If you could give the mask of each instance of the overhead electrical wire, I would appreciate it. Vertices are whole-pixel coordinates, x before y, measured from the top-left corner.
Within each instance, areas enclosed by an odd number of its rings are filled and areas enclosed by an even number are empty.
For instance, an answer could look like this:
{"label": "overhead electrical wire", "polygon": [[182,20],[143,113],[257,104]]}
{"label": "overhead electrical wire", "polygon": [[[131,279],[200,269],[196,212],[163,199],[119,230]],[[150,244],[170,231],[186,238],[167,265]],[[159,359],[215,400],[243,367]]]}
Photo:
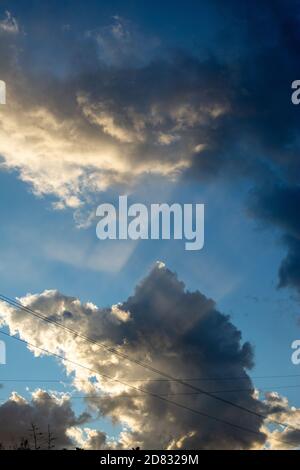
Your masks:
{"label": "overhead electrical wire", "polygon": [[[132,389],[161,400],[177,407],[181,408],[199,415],[206,418],[226,425],[239,430],[260,436],[261,437],[263,433],[254,430],[231,422],[211,415],[196,409],[192,408],[181,403],[176,402],[158,394],[152,392],[148,390],[144,390],[117,379],[111,377],[106,374],[100,373],[96,370],[82,364],[76,362],[68,358],[35,345],[32,343],[24,340],[8,333],[1,331],[0,330],[0,334],[4,335],[24,344],[37,349],[43,352],[58,358],[89,371],[96,375],[99,375],[110,380],[123,385]],[[288,442],[277,438],[273,437],[273,440],[280,443],[292,448],[298,447],[299,443]],[[289,427],[293,429],[293,426],[285,423],[281,423],[277,422],[277,423],[284,427]],[[274,422],[273,420],[270,421]]]}

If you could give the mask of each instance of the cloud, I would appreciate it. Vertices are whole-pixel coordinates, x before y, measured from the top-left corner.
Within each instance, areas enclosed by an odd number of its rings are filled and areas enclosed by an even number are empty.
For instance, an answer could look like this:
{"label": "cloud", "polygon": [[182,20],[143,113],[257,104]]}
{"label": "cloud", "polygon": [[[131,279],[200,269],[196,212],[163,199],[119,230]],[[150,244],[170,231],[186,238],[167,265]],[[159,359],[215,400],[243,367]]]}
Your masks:
{"label": "cloud", "polygon": [[5,18],[0,21],[0,33],[13,34],[18,34],[19,32],[19,26],[17,21],[8,10],[5,13]]}
{"label": "cloud", "polygon": [[298,239],[294,239],[291,237],[285,237],[285,241],[288,248],[288,252],[281,264],[279,272],[279,286],[282,287],[288,287],[288,286],[296,288],[299,293],[300,287],[300,244]]}
{"label": "cloud", "polygon": [[160,40],[155,37],[147,37],[130,21],[117,15],[112,18],[112,23],[108,25],[86,33],[87,37],[95,39],[97,44],[97,53],[100,61],[110,66],[121,67],[128,67],[128,65],[140,66],[154,59],[160,45]]}
{"label": "cloud", "polygon": [[[2,169],[15,170],[23,181],[27,182],[37,196],[51,196],[57,209],[71,207],[79,214],[100,192],[111,188],[128,192],[143,178],[160,175],[168,181],[177,181],[181,178],[191,181],[212,182],[217,177],[227,178],[234,185],[239,178],[246,179],[248,187],[255,187],[259,197],[253,215],[279,227],[283,233],[288,252],[279,272],[281,286],[297,286],[299,251],[297,247],[298,229],[292,209],[284,213],[285,201],[298,192],[300,142],[298,137],[299,109],[291,104],[291,83],[300,75],[299,56],[299,20],[296,0],[283,6],[281,2],[251,2],[251,6],[231,0],[225,10],[219,1],[215,0],[224,25],[244,25],[237,30],[239,46],[236,50],[230,39],[225,40],[216,34],[209,53],[192,54],[185,51],[164,53],[155,38],[148,42],[136,26],[123,18],[114,17],[111,24],[74,38],[73,49],[68,41],[63,73],[43,73],[41,64],[33,58],[25,63],[24,56],[32,57],[19,35],[3,33],[0,37],[0,73],[8,84],[8,104],[0,109],[0,154],[2,158]],[[14,24],[17,20],[7,13],[1,24]],[[275,200],[268,196],[271,187],[274,194]],[[62,35],[62,47],[66,38]]]}
{"label": "cloud", "polygon": [[[281,286],[300,287],[300,266],[299,225],[297,214],[299,166],[299,110],[290,103],[290,84],[299,74],[299,18],[295,13],[298,2],[291,1],[288,7],[279,2],[252,2],[248,7],[231,0],[226,7],[227,15],[244,27],[237,56],[227,44],[227,54],[219,54],[218,45],[212,57],[194,57],[181,53],[142,60],[139,33],[121,18],[115,18],[112,25],[89,34],[80,42],[82,54],[72,50],[68,59],[72,63],[74,51],[79,54],[78,67],[67,67],[64,76],[35,74],[22,63],[18,23],[9,12],[0,24],[0,71],[8,86],[8,105],[0,110],[0,151],[3,169],[16,170],[23,181],[27,182],[38,196],[49,195],[54,197],[57,208],[70,207],[77,209],[90,202],[91,195],[118,185],[132,187],[139,178],[158,173],[170,181],[179,177],[209,181],[221,174],[232,182],[238,177],[247,178],[247,183],[254,186],[251,215],[281,229],[288,251],[279,273]],[[25,297],[24,302],[80,330],[141,360],[149,359],[158,367],[177,375],[205,376],[242,375],[252,365],[252,349],[247,343],[241,346],[241,335],[226,316],[217,311],[214,303],[199,293],[188,293],[173,273],[163,267],[156,267],[137,289],[134,295],[121,305],[103,309],[53,291]],[[266,438],[262,432],[256,439],[223,426],[216,427],[210,420],[198,418],[148,397],[134,397],[130,390],[103,380],[95,385],[88,382],[88,373],[76,368],[76,386],[90,393],[104,391],[109,395],[91,406],[131,429],[122,433],[120,446],[132,445],[170,447],[200,447],[247,448],[262,444]],[[95,347],[42,324],[36,329],[36,321],[19,312],[17,322],[12,311],[3,307],[7,324],[24,338],[49,349],[65,353],[76,360],[125,380],[130,376],[139,384],[140,368],[98,351]],[[258,432],[262,429],[260,420],[222,406],[201,396],[187,398],[195,407],[253,428]],[[178,393],[178,384],[146,382],[147,391]],[[250,394],[231,398],[257,410],[263,405]],[[158,418],[163,424],[158,433],[156,425]],[[73,263],[81,264],[81,254]],[[74,367],[65,363],[70,372]]]}
{"label": "cloud", "polygon": [[[21,95],[26,93],[26,85],[22,92],[15,90],[13,82],[8,83],[10,93],[7,106],[0,111],[1,137],[0,152],[3,158],[2,169],[17,170],[21,179],[31,185],[35,194],[39,196],[54,195],[58,203],[56,207],[67,207],[77,208],[88,201],[90,195],[103,191],[110,187],[122,184],[129,187],[139,178],[147,174],[159,174],[171,179],[189,165],[189,157],[182,152],[189,142],[182,143],[178,148],[167,150],[172,142],[170,135],[174,132],[179,136],[204,119],[215,120],[214,111],[205,106],[195,112],[195,116],[191,119],[184,107],[185,103],[170,104],[169,110],[161,103],[159,109],[151,99],[140,106],[124,102],[115,96],[115,92],[105,80],[106,71],[100,72],[94,76],[95,82],[106,82],[106,87],[98,92],[98,97],[93,97],[86,91],[88,85],[78,82],[73,85],[66,83],[53,83],[53,89],[39,91],[43,96],[43,104],[30,99],[24,100]],[[50,95],[55,104],[53,110],[45,102],[45,97]],[[146,78],[140,70],[136,78],[140,83]],[[69,88],[66,102],[63,104],[66,86]],[[123,77],[121,72],[118,78],[120,88]],[[33,84],[28,82],[28,89],[30,94]],[[162,137],[163,127],[167,128]],[[39,88],[39,84],[35,83],[35,89]],[[124,97],[129,92],[124,89]],[[70,106],[69,112],[63,112]]]}
{"label": "cloud", "polygon": [[[242,57],[237,61],[223,63],[219,57],[199,58],[183,53],[158,55],[154,58],[148,53],[142,53],[148,59],[141,64],[128,60],[129,49],[136,56],[135,49],[150,43],[141,39],[134,26],[121,18],[115,17],[111,26],[92,32],[77,42],[76,47],[83,53],[70,49],[65,61],[66,75],[59,79],[54,73],[47,76],[34,74],[22,61],[22,49],[20,45],[15,52],[19,68],[12,60],[10,66],[10,96],[7,107],[1,111],[1,152],[6,168],[17,169],[22,179],[32,185],[38,195],[54,195],[62,206],[76,207],[87,199],[87,195],[121,183],[129,185],[142,175],[158,173],[170,179],[186,170],[189,176],[200,177],[212,176],[227,167],[236,173],[244,173],[257,164],[250,146],[256,141],[257,151],[266,152],[266,159],[276,150],[269,140],[287,137],[287,131],[272,133],[281,125],[274,114],[276,102],[286,110],[282,95],[274,97],[280,81],[273,72],[282,65],[282,55],[268,45],[260,54],[255,48],[254,35],[251,39],[255,54],[250,57],[257,65],[257,72],[249,74],[250,59]],[[268,85],[268,78],[277,81],[270,91]],[[78,66],[72,66],[76,53]],[[242,159],[236,152],[243,149]],[[104,61],[98,55],[107,56]],[[0,60],[0,71],[4,68]]]}
{"label": "cloud", "polygon": [[[157,263],[148,275],[136,288],[134,294],[124,302],[107,308],[100,308],[91,303],[83,304],[76,298],[68,297],[56,291],[46,291],[41,294],[29,295],[21,299],[23,303],[85,336],[91,337],[108,348],[112,347],[138,361],[145,362],[175,377],[212,377],[217,379],[199,384],[209,391],[219,388],[218,378],[229,377],[244,377],[243,386],[250,389],[248,393],[223,393],[225,398],[259,413],[266,408],[255,396],[253,384],[246,371],[253,366],[253,351],[250,344],[241,342],[241,333],[230,321],[229,317],[219,312],[213,302],[198,291],[192,293],[186,290],[183,283],[161,263]],[[151,381],[160,377],[133,362],[122,358],[63,330],[38,320],[21,311],[16,316],[13,308],[1,305],[2,321],[9,326],[11,333],[19,333],[21,338],[43,348],[63,355],[100,373],[96,380],[91,377],[97,374],[63,360],[67,373],[75,372],[74,386],[86,394],[100,397],[87,399],[87,404],[93,411],[122,425],[123,430],[116,445],[120,448],[130,448],[138,445],[143,448],[228,449],[245,449],[263,445],[266,436],[260,430],[264,420],[201,394],[181,394],[192,391],[175,382]],[[250,429],[253,433],[242,432],[228,425],[198,415],[156,398],[150,393],[168,396],[175,401],[199,411]],[[88,447],[97,447],[104,436],[92,433],[81,437],[86,440]],[[145,394],[129,387],[127,383],[144,389],[151,394]],[[237,388],[233,381],[226,381],[225,389]],[[41,351],[31,348],[34,355],[44,355]],[[105,374],[124,383],[108,380]],[[72,431],[78,436],[82,431]]]}
{"label": "cloud", "polygon": [[86,427],[82,429],[78,427],[72,427],[68,432],[69,436],[74,440],[80,448],[84,448],[86,450],[100,450],[115,449],[116,447],[114,441],[109,441],[106,434],[104,432]]}
{"label": "cloud", "polygon": [[[266,224],[277,229],[287,249],[287,254],[279,269],[279,286],[299,289],[300,283],[299,262],[300,258],[299,237],[299,223],[296,209],[299,203],[299,137],[299,108],[291,104],[291,85],[293,78],[299,76],[299,17],[296,13],[299,3],[293,0],[286,9],[280,2],[276,1],[271,6],[266,2],[255,2],[247,21],[248,48],[244,49],[239,61],[241,76],[235,109],[239,109],[243,113],[239,123],[234,112],[232,115],[233,119],[226,132],[229,149],[234,141],[239,142],[236,155],[241,155],[235,162],[235,171],[244,173],[253,188],[250,194],[249,207],[251,215]],[[231,1],[230,6],[234,18],[241,18],[245,14],[236,1]],[[234,173],[230,170],[230,179]],[[231,127],[236,136],[230,132]]]}
{"label": "cloud", "polygon": [[[47,71],[47,77],[41,72],[33,72],[24,57],[22,39],[6,37],[0,38],[0,47],[11,52],[0,57],[0,73],[7,82],[8,96],[6,106],[0,109],[0,151],[3,169],[16,170],[22,180],[28,183],[37,196],[49,195],[54,197],[56,208],[70,207],[76,209],[88,203],[93,195],[112,187],[124,186],[130,189],[141,177],[158,174],[169,180],[174,180],[191,165],[197,147],[197,158],[201,160],[201,149],[205,147],[209,138],[208,132],[209,126],[218,126],[218,122],[230,112],[230,104],[224,93],[223,78],[218,74],[223,69],[212,61],[201,61],[176,54],[167,59],[157,58],[141,65],[120,62],[116,67],[99,60],[97,49],[98,36],[90,35],[80,40],[80,47],[84,52],[84,58],[78,58],[80,66],[72,67],[75,50],[70,50],[65,65],[66,72],[63,77]],[[125,34],[119,18],[112,28],[116,36]]]}
{"label": "cloud", "polygon": [[293,428],[287,428],[280,427],[268,432],[268,445],[270,449],[283,450],[291,450],[291,448],[300,448],[300,409],[295,407],[290,406],[287,398],[281,396],[277,393],[273,392],[268,392],[265,397],[265,402],[269,408],[268,413],[273,419],[286,423]]}
{"label": "cloud", "polygon": [[32,395],[31,401],[28,401],[15,392],[13,392],[10,398],[0,406],[0,444],[6,448],[18,447],[24,439],[29,440],[29,444],[33,449],[33,436],[30,430],[32,424],[38,427],[38,432],[43,434],[38,437],[38,445],[43,449],[47,448],[48,428],[49,427],[53,438],[55,438],[54,444],[56,449],[72,447],[74,443],[68,435],[69,430],[85,423],[91,417],[84,412],[81,416],[76,417],[71,407],[70,401],[67,395],[61,397],[47,392],[38,388]]}
{"label": "cloud", "polygon": [[282,262],[279,271],[279,287],[285,287],[289,286],[300,290],[300,226],[297,208],[299,207],[300,199],[300,190],[298,185],[292,184],[288,185],[279,181],[272,186],[261,188],[252,194],[251,205],[251,213],[260,219],[265,223],[275,225],[283,233],[282,240],[288,249],[288,253]]}

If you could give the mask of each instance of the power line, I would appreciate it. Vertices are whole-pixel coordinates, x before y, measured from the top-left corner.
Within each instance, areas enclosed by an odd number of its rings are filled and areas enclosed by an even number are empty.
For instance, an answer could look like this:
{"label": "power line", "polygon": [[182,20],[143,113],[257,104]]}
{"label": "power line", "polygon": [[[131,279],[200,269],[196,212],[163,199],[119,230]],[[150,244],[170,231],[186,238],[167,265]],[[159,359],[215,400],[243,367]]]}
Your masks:
{"label": "power line", "polygon": [[[77,337],[79,337],[90,343],[95,344],[101,348],[112,353],[128,360],[140,366],[150,370],[167,378],[170,380],[174,381],[202,394],[210,397],[225,404],[229,405],[263,419],[272,420],[267,416],[249,409],[244,406],[238,404],[230,401],[222,397],[218,397],[211,393],[172,376],[151,366],[131,357],[126,354],[116,350],[115,348],[106,346],[68,327],[53,319],[46,317],[40,313],[8,297],[0,294],[0,299],[14,307],[27,312],[41,320],[59,327],[73,334]],[[287,426],[286,424],[280,423],[274,420],[271,421],[276,424]]]}
{"label": "power line", "polygon": [[[227,376],[229,377],[210,377],[188,378],[180,378],[179,380],[187,381],[224,381],[245,380],[249,380],[248,376],[231,376],[233,377]],[[249,376],[253,380],[263,379],[284,378],[299,378],[300,374],[290,374],[288,375],[271,375],[253,376]],[[173,382],[175,380],[168,379],[159,379],[143,378],[141,379],[130,379],[127,381],[137,381],[141,382],[145,381],[154,382]],[[179,379],[174,379],[177,381]]]}
{"label": "power line", "polygon": [[[271,390],[269,389],[275,390],[288,389],[296,389],[300,388],[300,384],[295,384],[293,385],[272,385],[268,388],[255,388],[233,389],[211,390],[207,391],[213,394],[226,393],[235,393],[252,392],[256,390],[259,392],[267,392]],[[17,383],[21,382],[30,383],[36,383],[40,382],[45,383],[58,383],[66,385],[73,385],[73,382],[65,382],[57,380],[31,380],[27,381],[22,379],[22,380],[15,379],[11,380],[0,379],[0,384],[3,382],[8,382]],[[169,392],[171,393],[161,394],[161,396],[197,396],[202,394],[202,392]],[[70,394],[70,398],[79,398],[83,399],[94,398],[103,398],[103,396],[88,396],[90,395],[82,396],[71,396]],[[128,397],[128,395],[121,395],[121,394],[116,397]],[[138,397],[143,395],[135,395]],[[90,381],[89,384],[93,384]],[[130,397],[134,397],[131,394]],[[125,381],[128,382],[128,380]]]}
{"label": "power line", "polygon": [[[222,403],[236,408],[257,417],[274,423],[283,426],[287,426],[289,425],[271,419],[267,416],[263,414],[250,409],[242,405],[233,402],[225,398],[213,394],[203,389],[177,378],[150,365],[131,357],[127,354],[121,352],[112,347],[106,346],[87,336],[79,333],[71,328],[64,325],[52,318],[47,317],[29,307],[23,305],[19,302],[4,295],[0,293],[0,300],[2,300],[6,303],[16,308],[24,311],[45,322],[59,327],[80,338],[89,343],[94,344],[103,349],[109,352],[149,370],[166,378],[189,388]],[[298,427],[294,429],[298,431]]]}
{"label": "power line", "polygon": [[[240,377],[235,376],[233,377],[212,377],[190,378],[179,378],[179,380],[188,381],[220,381],[249,380],[249,377]],[[1,377],[0,381],[3,382],[54,382],[68,384],[73,383],[64,380],[54,379],[45,379],[41,378],[35,379],[2,379]],[[262,379],[285,378],[299,378],[300,374],[291,374],[289,375],[275,375],[253,376],[250,377],[253,380]],[[129,382],[173,382],[173,380],[167,379],[162,379],[140,378],[134,378],[130,379],[125,379]],[[177,381],[178,379],[174,380]],[[274,386],[271,387],[274,388]]]}
{"label": "power line", "polygon": [[[261,437],[262,433],[228,421],[216,417],[208,414],[174,401],[155,393],[134,386],[122,381],[118,379],[114,379],[106,374],[100,373],[94,369],[83,365],[63,356],[40,347],[22,339],[5,332],[0,331],[0,333],[17,341],[25,344],[31,347],[33,347],[43,352],[63,360],[72,364],[90,371],[97,375],[103,376],[105,378],[112,381],[119,383],[136,391],[139,391],[147,395],[154,397],[178,407],[197,414],[201,416],[232,427],[249,433],[257,435]],[[299,443],[286,442],[286,441],[277,438],[273,438],[273,440],[292,448],[299,446]],[[280,423],[281,426],[293,428],[291,425]]]}
{"label": "power line", "polygon": [[[135,395],[130,394],[130,395],[126,394],[108,395],[110,394],[96,395],[70,395],[66,394],[65,397],[72,399],[102,399],[107,397],[120,398],[136,398],[145,396],[141,394]],[[171,396],[198,396],[202,394],[199,392],[170,392],[166,393],[160,393],[160,396],[166,397]],[[221,390],[213,390],[209,392],[213,394],[226,393],[235,393],[240,392],[240,393],[253,391],[253,389],[249,388],[247,389],[243,389]],[[299,388],[300,385],[292,385],[290,386],[272,386],[272,390],[281,389],[295,388]],[[265,392],[269,391],[269,389],[259,389],[258,392]],[[47,399],[54,399],[51,396]],[[2,397],[1,400],[7,400]]]}
{"label": "power line", "polygon": [[[251,388],[247,388],[243,389],[220,390],[213,390],[209,392],[213,394],[230,393],[237,393],[252,392],[255,390]],[[201,392],[171,392],[167,393],[160,393],[161,396],[197,396],[201,395]],[[300,388],[300,385],[289,385],[285,386],[276,386],[272,387],[272,391],[276,390],[281,389]],[[86,395],[88,396],[71,396],[71,398],[92,399],[105,397],[106,396],[92,396]],[[131,395],[121,394],[116,396],[117,398],[122,397],[138,397],[143,395],[137,395],[135,396]],[[258,389],[259,392],[266,392],[271,391],[268,389]],[[285,424],[281,424],[287,427],[290,427],[290,425]],[[294,428],[297,429],[299,428]]]}

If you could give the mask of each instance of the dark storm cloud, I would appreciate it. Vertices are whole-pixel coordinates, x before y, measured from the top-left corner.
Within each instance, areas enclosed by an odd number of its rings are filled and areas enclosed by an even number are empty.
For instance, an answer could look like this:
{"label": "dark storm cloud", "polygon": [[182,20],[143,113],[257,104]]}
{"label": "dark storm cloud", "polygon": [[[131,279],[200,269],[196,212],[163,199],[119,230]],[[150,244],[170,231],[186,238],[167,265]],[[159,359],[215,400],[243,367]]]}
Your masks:
{"label": "dark storm cloud", "polygon": [[[258,413],[262,413],[267,410],[266,406],[255,397],[254,388],[247,371],[253,364],[253,351],[250,344],[242,342],[241,332],[232,324],[229,317],[218,311],[214,302],[199,292],[189,292],[176,276],[161,263],[157,264],[137,287],[133,295],[125,302],[106,309],[99,308],[92,304],[82,304],[78,299],[67,297],[55,291],[49,291],[22,299],[25,304],[49,316],[55,314],[58,321],[86,336],[92,337],[107,347],[113,347],[132,358],[133,362],[119,357],[83,340],[44,322],[36,329],[36,320],[20,312],[17,321],[12,309],[2,306],[3,318],[12,331],[19,331],[21,337],[52,352],[56,351],[100,373],[96,380],[88,380],[94,373],[66,362],[65,366],[69,372],[75,372],[75,386],[81,391],[98,399],[90,398],[86,400],[91,409],[123,425],[123,431],[119,439],[118,448],[129,448],[139,445],[143,448],[206,448],[245,449],[263,445],[266,437],[262,429],[264,419],[190,389],[174,381],[154,381],[150,379],[162,378],[133,361],[141,361],[178,378],[198,377],[215,379],[194,384],[208,391],[221,390],[236,390],[236,380],[218,381],[225,377],[243,377],[243,385],[249,392],[224,392],[217,395]],[[181,404],[210,415],[212,419],[196,414],[155,397],[151,394],[162,395]],[[89,435],[85,445],[90,447],[104,437],[96,432]],[[145,390],[148,394],[113,381],[105,380],[106,375]],[[247,428],[250,432],[239,430],[227,424],[214,421],[213,417]],[[73,314],[65,317],[66,310]]]}
{"label": "dark storm cloud", "polygon": [[282,263],[280,267],[279,273],[280,283],[280,287],[285,287],[289,286],[294,287],[300,292],[300,240],[290,237],[285,237],[286,244],[288,248],[288,252]]}
{"label": "dark storm cloud", "polygon": [[218,155],[222,155],[223,171],[231,178],[239,173],[251,180],[255,188],[250,194],[250,210],[252,215],[280,229],[283,241],[287,248],[287,255],[281,265],[279,273],[279,285],[283,287],[290,286],[300,289],[300,229],[298,213],[300,198],[299,179],[300,173],[299,108],[291,103],[291,83],[300,76],[299,54],[300,50],[300,4],[298,0],[289,2],[252,2],[248,4],[232,1],[228,2],[225,9],[233,20],[244,25],[244,31],[240,32],[243,46],[237,58],[229,63],[229,68],[233,73],[234,80],[231,84],[235,84],[231,102],[232,113],[226,117],[225,126],[221,126],[216,133],[216,147]]}
{"label": "dark storm cloud", "polygon": [[251,204],[251,213],[266,223],[271,224],[278,227],[283,234],[282,239],[288,250],[285,258],[282,262],[279,271],[279,287],[286,287],[290,286],[300,290],[300,225],[299,218],[300,196],[300,186],[293,184],[282,184],[278,183],[273,186],[267,186],[252,193]]}
{"label": "dark storm cloud", "polygon": [[[0,31],[0,69],[14,91],[15,103],[7,108],[0,127],[0,149],[7,167],[17,169],[22,179],[31,184],[37,194],[54,194],[61,204],[77,208],[87,198],[86,193],[100,191],[121,182],[127,184],[154,169],[167,178],[179,174],[185,178],[206,180],[221,174],[233,182],[238,177],[247,178],[255,188],[250,208],[253,215],[279,227],[289,250],[280,270],[280,285],[300,286],[299,220],[296,213],[299,206],[299,109],[291,104],[291,82],[300,77],[299,47],[299,2],[238,2],[217,2],[221,15],[223,9],[229,25],[210,54],[200,57],[182,51],[142,62],[143,50],[125,23],[75,41],[63,73],[54,70],[52,75],[34,72],[22,61],[20,31]],[[257,412],[280,413],[282,404],[266,405],[255,398],[253,385],[246,371],[253,365],[253,350],[248,343],[242,344],[240,331],[200,292],[190,293],[171,271],[160,265],[155,267],[127,301],[105,310],[51,290],[23,299],[26,304],[76,329],[80,326],[82,333],[114,347],[138,360],[151,361],[152,365],[177,377],[244,377],[243,386],[251,391],[242,394],[231,392],[230,400]],[[89,404],[102,414],[122,423],[125,429],[120,439],[119,447],[141,446],[145,448],[250,448],[263,444],[262,419],[200,394],[180,398],[180,402],[211,415],[251,429],[259,435],[243,432],[188,412],[147,395],[136,397],[136,392],[99,378],[99,385],[88,382],[89,373],[76,368],[76,385],[79,389],[91,394],[103,391],[108,395],[97,401],[90,399]],[[81,363],[125,381],[130,376],[138,386],[141,376],[149,380],[149,374],[135,364],[110,356],[81,340],[43,324],[37,330],[35,321],[19,313],[17,323],[11,309],[3,316],[13,332],[19,331],[22,338],[53,351],[61,352]],[[175,382],[147,382],[142,385],[150,392],[160,394],[182,393],[184,387]],[[89,446],[105,446],[105,435],[96,432],[89,435]],[[239,25],[239,36],[231,37],[231,25]],[[211,380],[209,391],[217,389],[220,382]],[[231,54],[232,44],[239,42],[240,46],[235,54]],[[67,423],[76,426],[76,420],[72,414]],[[236,388],[236,383],[225,382],[228,389]],[[34,410],[24,404],[30,419]],[[62,442],[68,442],[62,426]],[[75,366],[64,364],[70,372]]]}
{"label": "dark storm cloud", "polygon": [[[230,88],[226,84],[228,71],[214,59],[208,59],[203,62],[181,53],[140,65],[111,65],[99,60],[94,37],[81,38],[82,57],[78,58],[80,65],[72,66],[76,49],[70,50],[68,72],[58,78],[56,74],[37,73],[31,62],[24,62],[21,48],[17,49],[18,66],[0,60],[0,71],[9,78],[8,87],[10,98],[6,107],[0,115],[0,149],[6,168],[19,170],[20,178],[32,185],[35,193],[53,195],[58,199],[58,207],[68,206],[76,208],[88,200],[88,196],[120,183],[130,186],[145,174],[159,174],[173,180],[192,164],[194,154],[200,162],[199,154],[211,145],[225,115],[230,112]],[[201,167],[204,173],[213,173],[220,162],[214,156],[208,164],[204,157]],[[115,37],[122,49],[123,35]],[[7,42],[7,31],[4,35]]]}
{"label": "dark storm cloud", "polygon": [[[210,181],[218,174],[233,183],[240,177],[247,179],[248,184],[264,189],[255,191],[260,195],[253,213],[282,228],[289,252],[280,272],[281,285],[296,284],[298,258],[297,239],[297,223],[292,209],[284,210],[289,192],[296,193],[300,174],[299,108],[291,104],[291,82],[300,77],[299,0],[283,1],[221,2],[216,0],[217,11],[224,24],[224,29],[216,35],[210,50],[198,54],[182,51],[159,54],[160,43],[155,38],[148,42],[141,40],[141,32],[127,20],[115,16],[110,25],[74,38],[74,43],[62,36],[62,49],[67,43],[63,72],[44,73],[30,61],[25,62],[22,53],[22,32],[13,16],[3,16],[4,27],[0,35],[1,58],[0,70],[12,77],[14,97],[19,106],[7,109],[1,123],[0,150],[7,168],[17,169],[22,179],[32,185],[37,194],[55,195],[58,207],[70,206],[76,209],[88,201],[90,196],[118,184],[133,185],[140,177],[154,173],[173,179],[177,177]],[[268,196],[270,187],[274,187],[274,198]],[[149,52],[150,45],[156,53]]]}
{"label": "dark storm cloud", "polygon": [[66,447],[72,447],[74,444],[67,432],[71,428],[84,424],[90,417],[85,413],[78,417],[76,417],[71,407],[70,400],[66,397],[62,398],[56,397],[43,390],[38,390],[32,394],[32,401],[27,401],[14,392],[8,401],[0,405],[0,444],[6,448],[19,447],[23,439],[28,441],[30,446],[33,448],[33,436],[30,430],[33,423],[42,435],[38,435],[38,446],[42,449],[47,449],[48,429],[49,426],[55,441],[55,448],[60,449]]}

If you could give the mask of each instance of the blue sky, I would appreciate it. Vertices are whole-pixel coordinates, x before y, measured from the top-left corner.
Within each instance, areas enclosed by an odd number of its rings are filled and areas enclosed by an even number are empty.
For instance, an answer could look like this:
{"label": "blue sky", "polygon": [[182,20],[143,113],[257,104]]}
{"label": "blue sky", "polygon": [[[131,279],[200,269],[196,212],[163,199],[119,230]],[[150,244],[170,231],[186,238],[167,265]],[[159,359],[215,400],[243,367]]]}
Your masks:
{"label": "blue sky", "polygon": [[[64,294],[104,308],[126,301],[133,293],[136,286],[160,260],[183,281],[190,292],[197,291],[214,300],[219,311],[230,315],[231,321],[242,333],[243,342],[248,341],[253,345],[255,365],[251,373],[255,387],[276,391],[276,387],[299,384],[300,369],[291,363],[291,344],[299,335],[298,296],[299,285],[294,272],[287,275],[286,288],[278,288],[283,259],[292,251],[285,237],[292,236],[298,240],[298,231],[288,197],[283,202],[286,213],[274,205],[266,206],[261,195],[281,187],[298,191],[298,180],[296,110],[287,102],[281,117],[274,118],[273,95],[265,96],[272,85],[261,66],[262,55],[279,48],[274,67],[287,61],[286,76],[282,70],[276,80],[279,104],[289,97],[289,80],[298,78],[292,48],[287,50],[281,35],[285,25],[278,20],[278,1],[272,9],[269,2],[255,3],[254,13],[234,2],[205,1],[147,2],[129,1],[98,2],[100,1],[17,1],[1,2],[0,17],[3,33],[0,38],[7,50],[17,54],[17,73],[9,61],[0,66],[1,72],[10,78],[8,99],[18,100],[20,117],[8,101],[10,137],[0,149],[3,162],[0,174],[1,199],[0,254],[1,293],[14,298],[54,289]],[[120,194],[128,194],[131,202],[205,203],[205,247],[199,252],[185,252],[183,241],[99,241],[96,236],[96,218],[84,227],[79,227],[78,219],[86,221],[100,203],[115,201]],[[175,143],[154,153],[151,142],[142,145],[136,128],[126,127],[104,131],[99,145],[95,129],[88,129],[73,117],[72,91],[76,87],[89,89],[89,95],[83,103],[83,111],[87,117],[101,104],[107,113],[121,113],[130,104],[139,117],[161,105],[161,117],[172,106],[168,120],[173,118],[176,99],[190,100],[184,129],[162,127],[162,132],[181,132],[182,148]],[[53,379],[70,382],[63,365],[51,357],[34,357],[25,345],[7,338],[7,365],[0,365],[0,379],[38,379],[37,383],[2,382],[1,398],[6,401],[13,390],[29,399],[29,391],[38,386],[46,390],[69,391],[80,394],[73,386],[46,382]],[[90,153],[80,153],[87,140],[104,148],[115,162],[110,169],[116,177],[105,174],[107,184],[100,189],[76,179],[76,172],[80,166],[83,175],[91,175]],[[89,426],[115,436],[121,429],[120,424],[113,426],[109,414],[105,420],[91,421]],[[200,137],[208,148],[208,155],[186,156],[187,149]],[[167,96],[169,66],[173,67],[174,56],[179,78],[174,85],[174,95]],[[299,388],[281,390],[292,406],[300,407]],[[202,107],[205,123],[189,124],[189,118],[195,110],[193,101]],[[182,159],[189,162],[187,171],[174,178],[171,173]],[[82,159],[79,165],[68,157],[68,138]],[[19,29],[7,38],[4,27],[14,18]],[[286,7],[284,18],[288,21],[298,6],[296,1]],[[220,122],[212,116],[216,105],[226,117]],[[117,134],[122,140],[124,128],[132,141],[112,142]],[[116,43],[114,28],[120,28],[123,44]],[[79,414],[84,408],[84,402],[75,400],[74,409]],[[53,134],[42,137],[43,127],[48,124]],[[35,125],[42,146],[34,146]],[[197,88],[206,85],[205,97],[199,98]],[[158,131],[155,123],[154,127],[145,138],[150,140]],[[103,77],[104,88],[98,90],[98,78]],[[259,379],[255,376],[296,376]],[[52,162],[47,150],[60,157]],[[60,122],[68,126],[72,125],[56,132]],[[60,131],[65,137],[67,145],[61,144]],[[65,134],[71,129],[78,130],[69,137]],[[19,135],[26,135],[26,139],[18,144]],[[35,116],[37,108],[46,113]],[[29,80],[24,85],[19,74]],[[130,115],[124,115],[122,124],[128,120]],[[66,147],[66,157],[59,154]],[[65,91],[70,89],[70,101]],[[161,170],[160,162],[168,166]]]}

